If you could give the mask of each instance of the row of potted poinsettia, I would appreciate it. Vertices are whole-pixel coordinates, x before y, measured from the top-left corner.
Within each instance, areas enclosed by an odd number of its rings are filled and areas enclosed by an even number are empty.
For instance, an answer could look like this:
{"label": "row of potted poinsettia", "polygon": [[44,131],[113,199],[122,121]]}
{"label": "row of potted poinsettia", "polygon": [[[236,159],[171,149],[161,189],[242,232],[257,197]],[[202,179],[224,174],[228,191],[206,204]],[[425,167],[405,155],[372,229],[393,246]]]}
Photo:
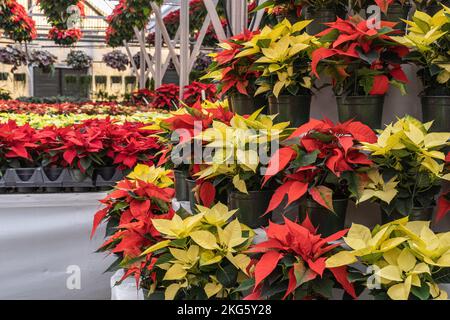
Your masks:
{"label": "row of potted poinsettia", "polygon": [[102,180],[113,184],[114,180],[122,177],[117,171],[130,170],[138,163],[153,163],[157,157],[160,147],[158,139],[152,135],[153,131],[144,129],[146,124],[135,122],[127,122],[120,124],[113,120],[108,119],[90,119],[77,124],[60,127],[53,125],[37,129],[32,128],[29,124],[19,125],[12,120],[0,124],[0,185],[7,189],[13,187],[28,187],[33,188],[49,186],[46,182],[66,182],[59,187],[70,184],[77,184],[69,187],[93,187],[92,178],[101,176]]}
{"label": "row of potted poinsettia", "polygon": [[138,165],[128,177],[117,184],[116,188],[103,200],[106,207],[95,214],[93,225],[92,236],[101,222],[107,224],[106,240],[98,251],[115,255],[116,260],[107,271],[125,269],[124,277],[118,283],[129,277],[134,277],[140,288],[144,289],[145,299],[190,300],[222,299],[271,300],[292,299],[301,300],[340,298],[332,289],[344,289],[344,298],[357,299],[366,288],[377,299],[407,300],[447,299],[447,293],[438,286],[448,281],[449,255],[448,239],[450,233],[435,234],[426,221],[409,222],[407,217],[371,229],[357,224],[328,236],[322,236],[307,215],[301,224],[286,217],[279,223],[270,223],[258,237],[252,228],[241,222],[240,213],[219,202],[204,206],[197,205],[192,215],[182,211],[176,213],[171,205],[174,194],[172,172],[163,168]]}
{"label": "row of potted poinsettia", "polygon": [[288,19],[292,24],[303,18],[314,20],[314,23],[309,26],[307,30],[309,34],[315,34],[325,29],[323,23],[327,23],[336,21],[336,17],[344,18],[348,15],[359,14],[363,16],[367,16],[379,12],[374,9],[375,4],[380,9],[381,19],[398,23],[396,30],[405,31],[405,24],[400,20],[406,20],[412,9],[417,10],[421,10],[431,15],[434,14],[442,8],[441,4],[448,6],[450,5],[450,1],[446,0],[268,0],[253,9],[253,12],[264,9],[268,12],[269,19],[274,16],[278,22]]}
{"label": "row of potted poinsettia", "polygon": [[[358,204],[365,201],[372,201],[380,204],[382,216],[385,222],[407,216],[414,220],[431,220],[438,196],[442,190],[442,183],[450,178],[449,165],[450,157],[445,155],[450,133],[429,133],[432,123],[422,123],[413,117],[407,116],[388,126],[378,136],[367,126],[354,120],[335,124],[329,120],[312,120],[297,128],[290,128],[286,122],[275,124],[274,117],[261,114],[261,109],[248,117],[234,114],[219,103],[202,108],[186,108],[159,122],[159,127],[165,129],[166,149],[160,162],[175,168],[176,198],[180,201],[190,201],[194,211],[196,203],[207,206],[216,201],[226,202],[231,209],[239,209],[237,214],[242,222],[253,228],[267,225],[271,215],[275,220],[284,215],[293,218],[304,217],[309,213],[314,224],[318,225],[321,233],[327,235],[343,228],[349,200]],[[448,201],[444,195],[439,205],[438,220],[448,212]]]}
{"label": "row of potted poinsettia", "polygon": [[406,64],[415,64],[419,67],[418,75],[425,87],[422,96],[423,116],[425,121],[435,120],[433,130],[440,131],[450,131],[450,127],[447,116],[450,98],[450,71],[448,66],[450,41],[447,31],[450,25],[450,9],[446,7],[432,17],[420,11],[416,11],[412,21],[408,21],[409,31],[407,35],[401,36],[393,29],[394,23],[381,21],[379,28],[374,28],[372,20],[364,20],[357,16],[328,23],[325,30],[313,36],[303,31],[312,21],[306,20],[291,24],[287,19],[273,27],[266,26],[261,31],[247,32],[233,37],[219,45],[224,49],[214,55],[209,75],[204,76],[218,82],[220,95],[228,95],[234,112],[241,114],[250,114],[262,107],[268,105],[267,112],[271,114],[279,114],[279,121],[291,121],[293,126],[298,126],[309,121],[311,96],[328,82],[332,85],[337,101],[340,122],[355,119],[364,123],[375,129],[381,128],[385,95],[392,86],[399,88],[402,93],[406,92],[408,79],[403,69]]}

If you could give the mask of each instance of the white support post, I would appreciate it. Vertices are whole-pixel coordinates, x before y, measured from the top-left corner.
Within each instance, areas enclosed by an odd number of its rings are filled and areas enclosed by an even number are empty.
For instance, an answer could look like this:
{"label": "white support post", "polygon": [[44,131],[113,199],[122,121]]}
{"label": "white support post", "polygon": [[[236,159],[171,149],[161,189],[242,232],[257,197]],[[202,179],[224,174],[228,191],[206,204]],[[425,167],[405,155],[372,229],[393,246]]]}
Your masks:
{"label": "white support post", "polygon": [[[133,71],[134,74],[139,83],[139,88],[141,88],[141,86],[139,74],[137,67],[133,58],[133,56],[130,50],[128,43],[125,41],[123,41],[123,44],[125,48],[127,53],[130,60]],[[145,88],[145,83],[144,86]]]}
{"label": "white support post", "polygon": [[[262,19],[264,15],[264,10],[260,10],[258,11],[257,11],[255,16],[253,19],[255,20],[251,23],[253,23],[253,27],[252,31],[255,31],[259,29],[262,21]],[[260,0],[259,4],[262,4],[266,2],[268,0]]]}
{"label": "white support post", "polygon": [[189,33],[190,29],[189,22],[189,1],[181,1],[180,12],[180,30],[181,28],[180,36],[180,68],[180,100],[183,96],[184,87],[189,84],[189,70],[190,52]]}
{"label": "white support post", "polygon": [[[171,56],[175,66],[176,70],[180,73],[180,62],[178,58],[174,47],[172,43],[169,35],[163,21],[160,9],[154,2],[149,3],[151,4],[155,17],[156,22],[159,26],[161,30],[162,34],[163,37],[168,47]],[[183,4],[185,1],[180,2]]]}
{"label": "white support post", "polygon": [[227,38],[226,34],[219,17],[216,8],[216,6],[212,0],[203,0],[205,6],[209,16],[210,16],[213,26],[220,42]]}
{"label": "white support post", "polygon": [[161,29],[160,29],[158,24],[156,24],[155,27],[155,52],[154,56],[155,60],[155,77],[154,75],[155,83],[155,88],[158,89],[162,84],[162,40]]}

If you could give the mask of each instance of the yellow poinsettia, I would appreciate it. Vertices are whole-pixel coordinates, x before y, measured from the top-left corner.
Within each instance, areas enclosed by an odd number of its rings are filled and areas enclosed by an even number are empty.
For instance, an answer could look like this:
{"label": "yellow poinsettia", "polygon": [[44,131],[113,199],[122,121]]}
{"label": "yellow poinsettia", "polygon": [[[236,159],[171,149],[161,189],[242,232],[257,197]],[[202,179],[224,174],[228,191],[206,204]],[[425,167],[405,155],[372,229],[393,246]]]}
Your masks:
{"label": "yellow poinsettia", "polygon": [[260,33],[244,44],[244,49],[236,56],[241,57],[251,55],[257,57],[255,64],[255,69],[262,71],[262,76],[257,80],[258,88],[255,95],[258,95],[268,91],[272,91],[273,95],[278,97],[282,91],[289,88],[294,91],[298,91],[302,87],[309,89],[312,87],[312,81],[310,75],[310,55],[312,51],[320,45],[316,38],[305,33],[300,33],[312,22],[311,20],[299,21],[293,25],[286,19],[272,28],[266,26]]}
{"label": "yellow poinsettia", "polygon": [[128,175],[128,178],[132,180],[138,180],[153,184],[161,188],[165,188],[169,187],[173,185],[172,174],[172,170],[166,170],[161,167],[150,166],[141,164],[139,164],[134,168],[133,172]]}
{"label": "yellow poinsettia", "polygon": [[198,205],[199,214],[183,219],[176,214],[171,221],[158,219],[151,220],[155,227],[163,235],[163,240],[149,248],[142,255],[146,255],[158,251],[160,256],[165,258],[160,262],[156,262],[155,267],[165,271],[162,280],[164,281],[165,299],[170,300],[175,298],[180,291],[184,292],[194,288],[202,289],[207,298],[218,297],[227,297],[233,289],[230,285],[229,280],[224,281],[217,273],[224,268],[237,273],[237,284],[249,277],[247,269],[252,259],[245,253],[252,242],[254,232],[245,225],[240,224],[238,220],[232,218],[236,211],[229,211],[225,205],[218,203],[210,209]]}
{"label": "yellow poinsettia", "polygon": [[370,170],[367,175],[369,180],[362,191],[359,198],[356,203],[361,203],[368,200],[373,199],[379,199],[389,204],[395,197],[398,193],[398,190],[396,188],[398,184],[397,177],[392,177],[389,181],[385,182],[382,176],[378,170]]}
{"label": "yellow poinsettia", "polygon": [[[444,84],[449,82],[450,78],[450,53],[442,52],[442,46],[438,43],[441,41],[447,41],[443,38],[448,37],[448,26],[450,26],[450,8],[443,6],[443,9],[437,12],[433,17],[424,12],[416,10],[411,21],[404,21],[409,25],[407,35],[401,36],[391,37],[396,41],[417,51],[423,60],[418,63],[436,67],[441,69],[436,78],[439,83]],[[434,75],[437,72],[433,71]]]}
{"label": "yellow poinsettia", "polygon": [[284,130],[288,127],[289,123],[282,123],[274,124],[274,117],[261,114],[262,109],[247,117],[236,115],[232,118],[229,125],[223,123],[218,121],[213,122],[212,128],[207,129],[200,135],[195,138],[201,140],[206,144],[206,151],[210,153],[211,157],[206,159],[201,171],[196,174],[199,179],[211,179],[219,176],[230,177],[235,188],[241,192],[248,193],[246,182],[241,178],[241,174],[246,173],[251,173],[258,174],[257,170],[260,166],[260,161],[259,148],[267,143],[283,136]]}
{"label": "yellow poinsettia", "polygon": [[353,224],[343,241],[353,250],[347,251],[341,251],[329,258],[326,262],[327,267],[336,267],[353,264],[359,261],[368,266],[376,265],[375,274],[391,299],[396,300],[408,300],[413,287],[428,287],[430,296],[434,299],[446,299],[447,294],[439,289],[436,283],[429,280],[433,278],[433,273],[441,268],[450,268],[450,232],[439,234],[433,233],[429,227],[430,222],[422,221],[408,221],[408,217],[377,227],[372,231],[363,225]]}
{"label": "yellow poinsettia", "polygon": [[[428,133],[429,128],[431,127],[432,123],[423,124],[413,117],[407,116],[400,119],[395,123],[388,125],[381,133],[376,144],[363,143],[365,149],[371,152],[372,156],[379,157],[384,157],[390,161],[394,161],[394,168],[399,171],[405,170],[401,163],[402,158],[411,155],[416,163],[420,165],[421,169],[428,172],[437,177],[443,177],[443,174],[445,154],[438,150],[449,144],[447,143],[450,138],[450,132],[438,133]],[[441,160],[440,164],[437,160]]]}

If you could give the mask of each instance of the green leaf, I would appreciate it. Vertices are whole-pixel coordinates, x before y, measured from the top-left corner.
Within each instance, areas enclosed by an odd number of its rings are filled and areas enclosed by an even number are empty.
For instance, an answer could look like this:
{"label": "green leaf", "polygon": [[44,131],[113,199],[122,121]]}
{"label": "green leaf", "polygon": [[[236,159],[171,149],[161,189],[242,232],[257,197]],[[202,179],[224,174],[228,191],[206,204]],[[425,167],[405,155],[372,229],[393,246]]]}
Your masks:
{"label": "green leaf", "polygon": [[428,285],[424,282],[423,282],[421,287],[412,286],[411,289],[412,294],[422,300],[428,300],[430,296],[430,289]]}
{"label": "green leaf", "polygon": [[238,274],[238,270],[231,264],[226,265],[228,266],[223,267],[219,267],[216,274],[217,280],[226,288],[231,288],[235,286],[237,280]]}
{"label": "green leaf", "polygon": [[238,288],[237,288],[232,292],[243,292],[251,290],[254,286],[255,282],[256,281],[252,278],[244,280],[241,284],[240,284]]}
{"label": "green leaf", "polygon": [[326,298],[331,298],[332,296],[332,291],[334,284],[334,283],[331,279],[324,278],[317,280],[313,281],[312,286],[313,291],[321,295]]}

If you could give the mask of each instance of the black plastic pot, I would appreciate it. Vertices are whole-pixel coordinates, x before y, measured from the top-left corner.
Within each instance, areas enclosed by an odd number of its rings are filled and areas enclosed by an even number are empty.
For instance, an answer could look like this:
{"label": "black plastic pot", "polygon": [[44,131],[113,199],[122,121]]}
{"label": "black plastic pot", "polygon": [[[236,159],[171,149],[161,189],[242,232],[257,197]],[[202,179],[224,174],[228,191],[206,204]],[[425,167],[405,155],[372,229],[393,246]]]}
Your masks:
{"label": "black plastic pot", "polygon": [[333,9],[315,9],[308,7],[306,9],[306,16],[305,14],[307,20],[313,20],[306,28],[306,32],[311,35],[316,35],[329,27],[323,24],[325,23],[335,22],[338,16],[342,16],[343,12],[337,12]]}
{"label": "black plastic pot", "polygon": [[430,131],[441,132],[450,132],[450,96],[423,96],[421,99],[422,105],[423,121],[425,122],[434,121]]}
{"label": "black plastic pot", "polygon": [[398,3],[394,3],[389,6],[387,13],[387,15],[383,13],[381,19],[384,21],[396,22],[398,24],[393,28],[400,31],[404,33],[406,30],[406,23],[402,21],[402,19],[406,20],[408,19],[408,15],[412,7],[408,4],[402,5]]}
{"label": "black plastic pot", "polygon": [[116,171],[117,166],[107,166],[103,167],[99,167],[95,169],[95,174],[100,176],[105,180],[111,180],[113,177]]}
{"label": "black plastic pot", "polygon": [[[434,4],[426,7],[425,12],[431,16],[432,16],[444,8],[442,6],[438,4]],[[448,7],[449,5],[450,7],[450,0],[442,0],[441,3]]]}
{"label": "black plastic pot", "polygon": [[[410,221],[431,221],[434,209],[434,207],[431,207],[427,208],[413,208],[411,212],[408,217]],[[381,208],[382,222],[383,224],[391,222],[405,217],[406,216],[402,214],[396,211],[395,211],[390,214],[386,213],[387,212],[382,209]]]}
{"label": "black plastic pot", "polygon": [[72,189],[69,191],[80,192],[86,192],[91,190],[94,186],[92,178],[88,176],[83,173],[78,169],[67,169],[64,174],[63,183],[63,187]]}
{"label": "black plastic pot", "polygon": [[41,187],[43,183],[42,171],[41,168],[16,168],[12,169],[7,169],[5,175],[5,185],[14,188],[15,191],[21,193],[31,193],[35,192],[37,188]]}
{"label": "black plastic pot", "polygon": [[6,193],[7,189],[5,180],[4,178],[5,172],[4,170],[0,170],[0,194],[2,193]]}
{"label": "black plastic pot", "polygon": [[180,201],[189,201],[189,191],[188,186],[186,180],[189,176],[187,170],[174,170],[175,182],[175,195],[177,200]]}
{"label": "black plastic pot", "polygon": [[25,182],[30,180],[34,174],[36,170],[36,168],[18,168],[20,169],[15,169],[15,171],[18,177],[24,182]]}
{"label": "black plastic pot", "polygon": [[192,179],[186,179],[186,182],[188,190],[189,199],[191,211],[193,214],[196,210],[196,206],[198,203],[195,197],[195,193],[194,189],[196,188],[196,181]]}
{"label": "black plastic pot", "polygon": [[143,292],[144,300],[165,300],[165,291],[161,290],[156,290],[154,293],[150,294],[148,289],[143,289]]}
{"label": "black plastic pot", "polygon": [[288,95],[282,95],[277,98],[274,96],[269,97],[269,115],[279,114],[275,120],[277,122],[290,122],[292,127],[298,127],[305,123],[309,122],[310,116],[311,96],[309,95],[294,96]]}
{"label": "black plastic pot", "polygon": [[348,96],[344,97],[340,96],[336,97],[338,109],[339,121],[344,122],[352,119],[363,123],[374,129],[382,129],[382,120],[385,95],[378,95],[376,96]]}
{"label": "black plastic pot", "polygon": [[235,93],[230,95],[229,100],[232,111],[237,114],[242,115],[248,115],[252,114],[256,111],[263,107],[267,107],[267,100],[262,96],[253,97],[244,95],[239,93]]}
{"label": "black plastic pot", "polygon": [[277,14],[276,15],[277,22],[280,23],[286,19],[293,25],[301,20],[301,17],[298,17],[296,11],[294,11],[290,10],[290,11]]}
{"label": "black plastic pot", "polygon": [[247,194],[234,191],[229,194],[228,201],[228,206],[230,210],[238,209],[236,214],[240,222],[254,229],[267,226],[271,217],[271,214],[264,215],[269,205],[271,199],[275,191],[268,190],[270,191],[251,191]]}
{"label": "black plastic pot", "polygon": [[300,202],[300,221],[302,221],[306,218],[306,214],[308,214],[311,221],[314,226],[318,228],[318,233],[324,236],[328,236],[344,229],[345,225],[346,214],[348,205],[348,199],[337,199],[333,200],[333,207],[335,211],[334,213],[322,206],[316,202],[310,199],[307,199]]}
{"label": "black plastic pot", "polygon": [[61,175],[63,171],[63,168],[61,167],[44,167],[43,170],[47,178],[51,181],[56,181]]}
{"label": "black plastic pot", "polygon": [[44,167],[43,170],[43,174],[44,188],[45,192],[50,193],[56,193],[61,191],[62,189],[62,184],[64,168],[60,167]]}
{"label": "black plastic pot", "polygon": [[[431,221],[434,209],[435,208],[432,207],[428,208],[413,208],[410,214],[409,215],[409,221]],[[402,214],[396,211],[395,211],[390,214],[388,214],[382,207],[381,209],[381,216],[382,224],[384,224],[397,220],[401,219],[405,217],[406,216]]]}

